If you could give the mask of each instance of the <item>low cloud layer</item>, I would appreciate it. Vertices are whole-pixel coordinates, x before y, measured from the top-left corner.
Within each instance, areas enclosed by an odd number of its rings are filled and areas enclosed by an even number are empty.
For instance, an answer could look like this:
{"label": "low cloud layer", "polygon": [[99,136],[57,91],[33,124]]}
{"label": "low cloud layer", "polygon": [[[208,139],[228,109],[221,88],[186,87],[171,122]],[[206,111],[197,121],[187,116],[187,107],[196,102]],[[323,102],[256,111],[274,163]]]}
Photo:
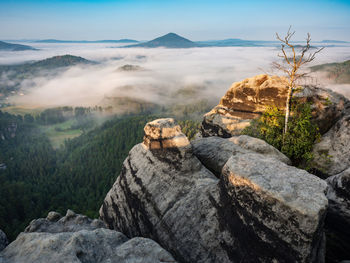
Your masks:
{"label": "low cloud layer", "polygon": [[[25,95],[12,98],[13,103],[30,106],[52,106],[73,105],[93,106],[100,103],[105,96],[126,96],[161,104],[165,104],[173,102],[184,102],[187,98],[175,95],[179,89],[194,89],[199,91],[195,96],[196,100],[201,97],[216,101],[223,95],[233,82],[259,74],[271,73],[271,62],[277,60],[278,48],[258,47],[195,48],[191,49],[164,49],[118,48],[110,44],[38,44],[34,46],[40,51],[0,52],[0,60],[2,64],[20,63],[26,61],[38,60],[58,55],[71,54],[99,62],[99,65],[83,66],[76,66],[58,74],[54,77],[40,77],[32,79],[31,82],[23,81],[21,85]],[[334,47],[325,49],[314,61],[312,65],[333,62],[338,62],[350,59],[350,47]],[[315,81],[349,97],[349,85],[336,85],[327,83],[321,77]],[[128,72],[118,71],[118,67],[128,64],[140,66],[146,70]]]}

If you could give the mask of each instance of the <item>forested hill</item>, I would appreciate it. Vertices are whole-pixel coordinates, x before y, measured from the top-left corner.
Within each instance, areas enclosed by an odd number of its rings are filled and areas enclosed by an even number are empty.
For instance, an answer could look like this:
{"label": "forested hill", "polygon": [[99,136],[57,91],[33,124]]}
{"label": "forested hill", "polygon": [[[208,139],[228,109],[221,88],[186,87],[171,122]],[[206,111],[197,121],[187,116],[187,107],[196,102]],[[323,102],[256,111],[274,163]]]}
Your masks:
{"label": "forested hill", "polygon": [[311,70],[314,71],[325,72],[330,80],[332,80],[336,83],[343,84],[349,84],[350,82],[350,60],[348,60],[343,62],[337,63],[331,63],[323,64],[311,67]]}
{"label": "forested hill", "polygon": [[69,55],[64,55],[62,56],[56,56],[52,57],[42,60],[34,62],[29,63],[25,63],[17,65],[1,65],[0,68],[0,72],[11,71],[9,70],[14,71],[18,74],[19,73],[32,73],[39,70],[48,69],[54,69],[64,67],[72,66],[80,64],[94,64],[94,62],[85,59],[81,57]]}

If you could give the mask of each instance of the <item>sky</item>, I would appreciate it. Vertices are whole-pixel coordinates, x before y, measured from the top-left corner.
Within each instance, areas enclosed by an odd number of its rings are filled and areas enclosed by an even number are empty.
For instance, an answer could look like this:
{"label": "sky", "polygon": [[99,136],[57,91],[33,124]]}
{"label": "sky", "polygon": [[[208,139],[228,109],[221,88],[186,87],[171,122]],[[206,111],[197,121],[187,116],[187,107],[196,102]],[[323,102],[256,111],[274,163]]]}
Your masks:
{"label": "sky", "polygon": [[211,0],[143,0],[73,0],[0,0],[0,39],[4,40],[15,39],[47,39],[51,38],[69,40],[88,40],[129,38],[140,40],[149,40],[169,32],[174,32],[195,41],[234,38],[257,40],[274,40],[276,32],[285,33],[291,24],[296,32],[295,40],[303,40],[307,32],[311,33],[313,40],[333,39],[350,41],[350,0],[300,0],[288,1],[266,0]]}

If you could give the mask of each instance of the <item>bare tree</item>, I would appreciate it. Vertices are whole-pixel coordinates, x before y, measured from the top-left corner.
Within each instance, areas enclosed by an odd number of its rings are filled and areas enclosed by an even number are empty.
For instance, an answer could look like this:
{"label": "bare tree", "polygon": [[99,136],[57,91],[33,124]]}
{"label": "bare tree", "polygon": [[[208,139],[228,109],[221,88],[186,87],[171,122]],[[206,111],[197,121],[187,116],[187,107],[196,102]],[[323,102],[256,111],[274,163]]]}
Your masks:
{"label": "bare tree", "polygon": [[[288,131],[288,124],[290,113],[290,109],[291,99],[293,95],[293,92],[296,88],[296,81],[306,75],[306,73],[299,73],[299,69],[304,65],[314,60],[317,53],[324,49],[324,47],[317,49],[313,52],[309,52],[310,48],[311,37],[310,33],[307,34],[306,45],[301,47],[298,55],[296,49],[299,47],[291,43],[291,39],[295,33],[295,31],[291,32],[291,26],[290,26],[286,35],[284,38],[281,38],[277,32],[275,37],[282,42],[281,47],[282,54],[278,54],[279,57],[283,58],[286,63],[282,63],[274,62],[273,66],[279,70],[283,71],[287,75],[288,83],[287,82],[288,91],[286,103],[285,126],[283,132],[283,143],[286,134]],[[289,52],[286,52],[286,48],[287,48]]]}

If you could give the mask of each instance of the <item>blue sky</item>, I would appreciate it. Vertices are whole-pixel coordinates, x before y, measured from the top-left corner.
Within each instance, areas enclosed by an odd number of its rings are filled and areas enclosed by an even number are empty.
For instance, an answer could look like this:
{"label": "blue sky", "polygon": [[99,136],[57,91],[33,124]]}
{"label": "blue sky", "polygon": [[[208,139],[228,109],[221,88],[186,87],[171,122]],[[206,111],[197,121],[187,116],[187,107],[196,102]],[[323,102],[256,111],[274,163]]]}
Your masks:
{"label": "blue sky", "polygon": [[295,38],[302,41],[306,32],[310,32],[314,40],[331,39],[346,40],[350,41],[350,1],[312,0],[277,1],[273,0],[247,0],[243,1],[233,0],[216,0],[211,1],[203,0],[150,0],[146,1],[136,0],[79,0],[73,1],[65,0],[61,1],[55,0],[0,0],[0,39],[44,39],[51,38],[73,40],[87,40],[131,38],[141,40],[148,40],[169,32],[174,32],[194,40],[203,40],[233,38],[273,40],[275,31],[283,34],[291,24],[297,32]]}

